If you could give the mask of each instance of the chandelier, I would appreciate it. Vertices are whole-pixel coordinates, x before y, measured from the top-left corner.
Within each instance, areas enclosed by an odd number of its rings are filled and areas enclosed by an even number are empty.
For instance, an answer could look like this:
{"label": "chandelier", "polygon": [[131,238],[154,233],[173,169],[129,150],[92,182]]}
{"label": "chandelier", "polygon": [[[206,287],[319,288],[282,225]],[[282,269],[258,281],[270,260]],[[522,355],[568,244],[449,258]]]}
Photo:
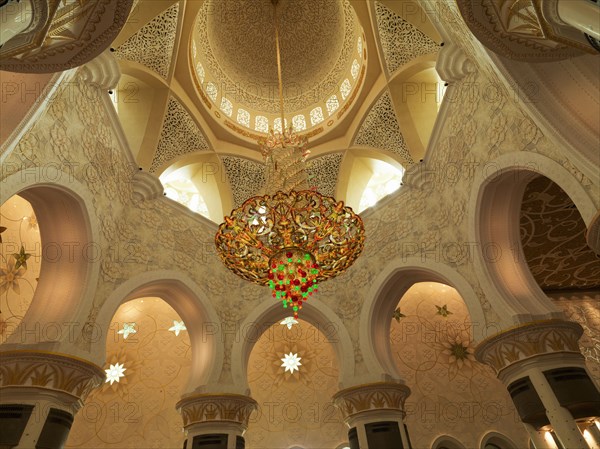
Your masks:
{"label": "chandelier", "polygon": [[275,41],[276,45],[281,119],[281,133],[271,130],[268,137],[258,142],[266,164],[266,180],[264,194],[250,198],[232,212],[219,227],[215,238],[217,253],[226,267],[237,275],[256,284],[269,286],[273,297],[281,301],[284,308],[292,310],[295,319],[306,300],[317,291],[319,282],[335,277],[351,266],[360,254],[364,246],[364,228],[361,218],[343,203],[309,188],[305,164],[308,142],[307,138],[296,134],[292,126],[285,128],[283,93],[277,12],[277,0],[272,0],[275,7]]}

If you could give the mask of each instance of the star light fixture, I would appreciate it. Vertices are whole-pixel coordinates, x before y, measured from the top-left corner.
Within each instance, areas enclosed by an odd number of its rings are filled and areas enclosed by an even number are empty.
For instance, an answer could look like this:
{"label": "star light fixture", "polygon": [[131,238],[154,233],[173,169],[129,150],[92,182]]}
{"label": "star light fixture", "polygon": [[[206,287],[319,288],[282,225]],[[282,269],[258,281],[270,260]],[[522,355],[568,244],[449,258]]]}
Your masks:
{"label": "star light fixture", "polygon": [[123,364],[116,363],[115,365],[111,364],[109,368],[105,370],[106,374],[106,378],[105,383],[110,382],[111,386],[114,382],[118,383],[120,378],[125,376],[124,373],[125,369]]}
{"label": "star light fixture", "polygon": [[179,322],[174,320],[173,322],[173,326],[167,330],[174,332],[176,337],[180,335],[178,334],[182,331],[188,330],[187,329],[183,321],[181,321]]}
{"label": "star light fixture", "polygon": [[282,362],[283,362],[281,366],[285,368],[285,372],[289,371],[293,374],[294,370],[299,372],[299,368],[302,364],[300,362],[301,358],[291,352],[288,354],[284,354],[284,358],[281,358]]}
{"label": "star light fixture", "polygon": [[291,329],[293,325],[300,323],[293,317],[287,317],[282,321],[281,320],[280,324],[283,325],[287,326],[288,329]]}
{"label": "star light fixture", "polygon": [[351,266],[361,253],[364,246],[364,226],[359,216],[343,203],[309,188],[305,164],[308,142],[307,138],[296,135],[292,126],[285,130],[283,90],[277,9],[278,0],[272,0],[275,7],[275,34],[282,132],[271,131],[266,139],[258,141],[266,163],[266,178],[265,195],[250,198],[232,212],[219,227],[215,240],[217,253],[226,267],[241,278],[257,284],[270,286],[274,298],[282,302],[283,307],[293,309],[293,318],[298,318],[298,312],[302,306],[318,289],[318,282],[335,277]]}
{"label": "star light fixture", "polygon": [[123,329],[122,329],[117,332],[118,334],[122,334],[124,339],[127,339],[130,334],[134,334],[138,332],[135,329],[136,323],[124,323],[123,325]]}

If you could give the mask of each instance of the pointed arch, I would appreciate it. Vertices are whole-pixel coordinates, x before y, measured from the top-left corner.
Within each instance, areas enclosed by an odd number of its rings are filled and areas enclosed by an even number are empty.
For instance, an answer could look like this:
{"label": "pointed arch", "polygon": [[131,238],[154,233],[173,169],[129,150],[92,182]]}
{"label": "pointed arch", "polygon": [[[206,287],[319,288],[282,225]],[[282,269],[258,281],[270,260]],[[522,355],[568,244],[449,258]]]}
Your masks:
{"label": "pointed arch", "polygon": [[[107,299],[99,311],[96,323],[105,335],[110,325],[112,318],[121,304],[134,299],[145,297],[158,297],[162,299],[174,309],[184,322],[188,330],[192,349],[192,366],[188,383],[184,393],[188,393],[203,385],[217,382],[222,367],[224,351],[222,342],[213,331],[215,326],[219,321],[217,314],[211,303],[200,295],[198,286],[187,276],[177,271],[167,270],[158,270],[140,274],[126,281],[116,288]],[[101,338],[94,342],[91,352],[99,359],[104,359],[105,353],[105,340]]]}

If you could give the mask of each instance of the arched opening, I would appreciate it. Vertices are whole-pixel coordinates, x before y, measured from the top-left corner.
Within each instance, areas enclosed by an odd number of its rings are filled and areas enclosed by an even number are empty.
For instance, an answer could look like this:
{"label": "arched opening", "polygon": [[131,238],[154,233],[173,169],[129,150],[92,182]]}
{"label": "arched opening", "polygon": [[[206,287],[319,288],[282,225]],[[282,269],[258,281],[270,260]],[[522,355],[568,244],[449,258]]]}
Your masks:
{"label": "arched opening", "polygon": [[464,445],[456,439],[450,436],[444,435],[436,439],[432,445],[432,449],[466,449]]}
{"label": "arched opening", "polygon": [[525,444],[528,436],[518,419],[510,396],[491,368],[476,361],[473,329],[479,324],[472,320],[467,307],[457,290],[445,284],[434,282],[414,283],[399,300],[393,315],[387,318],[391,323],[389,338],[393,359],[400,376],[412,391],[405,404],[406,416],[405,420],[412,444],[416,447],[427,447],[431,442],[431,433],[449,431],[462,435],[462,442],[468,447],[479,447],[479,435],[472,433],[472,428],[484,429],[492,425],[514,436]]}
{"label": "arched opening", "polygon": [[220,223],[225,215],[232,209],[232,194],[225,168],[217,155],[213,154],[202,155],[193,153],[178,160],[168,168],[160,175],[160,179],[165,188],[166,196],[184,205],[194,212],[198,213],[216,223]]}
{"label": "arched opening", "polygon": [[42,250],[40,233],[37,218],[30,203],[18,195],[14,195],[0,207],[0,262],[0,343],[4,343],[14,332],[22,320],[30,305],[37,287],[41,264]]}
{"label": "arched opening", "polygon": [[471,196],[470,212],[472,238],[479,243],[480,248],[476,253],[475,266],[482,284],[488,289],[490,297],[502,298],[502,302],[498,304],[498,310],[512,318],[513,322],[524,322],[536,319],[561,318],[562,314],[550,302],[527,265],[521,238],[521,208],[525,191],[529,185],[542,175],[556,183],[568,196],[576,206],[586,226],[592,221],[597,209],[585,189],[566,169],[548,158],[532,153],[512,153],[500,157],[491,163],[479,175],[479,179],[475,184],[478,194]]}
{"label": "arched opening", "polygon": [[175,407],[185,387],[192,368],[192,354],[191,341],[182,319],[173,308],[159,298],[146,297],[128,301],[120,306],[116,312],[105,336],[106,352],[106,361],[103,367],[106,372],[106,382],[89,395],[83,407],[76,416],[66,446],[71,448],[110,448],[139,447],[150,445],[157,447],[180,447],[182,438],[182,421]]}
{"label": "arched opening", "polygon": [[336,198],[342,199],[351,207],[359,213],[372,206],[385,197],[395,192],[400,188],[404,172],[404,167],[392,158],[380,151],[363,149],[357,150],[347,150],[341,165]]}
{"label": "arched opening", "polygon": [[560,186],[544,176],[538,176],[530,181],[525,187],[520,210],[520,237],[524,260],[535,282],[555,307],[562,311],[567,319],[580,323],[585,331],[580,341],[581,352],[585,357],[591,376],[600,382],[600,325],[596,323],[596,319],[600,294],[600,257],[589,246],[586,238],[587,228],[577,207],[568,195]]}
{"label": "arched opening", "polygon": [[502,434],[495,432],[488,432],[483,438],[481,444],[481,449],[517,449],[517,446],[508,438]]}
{"label": "arched opening", "polygon": [[252,397],[258,402],[258,410],[251,416],[248,430],[245,436],[248,446],[275,449],[290,447],[334,447],[347,438],[347,429],[340,414],[330,398],[339,390],[339,362],[331,340],[330,329],[315,326],[299,317],[296,323],[279,320],[265,330],[256,341],[250,354],[247,368],[248,382]]}
{"label": "arched opening", "polygon": [[[173,309],[176,314],[181,318],[181,326],[185,326],[189,335],[191,356],[190,375],[185,379],[186,383],[184,388],[176,399],[180,399],[182,395],[189,393],[204,385],[216,382],[220,374],[223,360],[223,343],[217,335],[215,323],[219,322],[217,315],[210,302],[202,298],[198,294],[199,289],[191,280],[181,273],[174,271],[152,271],[137,276],[121,284],[108,298],[97,315],[96,326],[102,335],[109,333],[116,313],[121,305],[133,300],[148,298],[160,298]],[[92,343],[91,353],[99,360],[99,364],[105,364],[105,349],[101,339],[95,339]]]}
{"label": "arched opening", "polygon": [[[265,331],[273,326],[277,327],[285,317],[282,316],[280,304],[269,301],[264,301],[253,310],[240,325],[236,335],[231,355],[232,363],[232,376],[234,385],[241,387],[247,385],[249,360],[252,350]],[[308,302],[304,303],[301,316],[302,320],[320,331],[332,346],[338,363],[339,381],[340,385],[351,380],[354,375],[354,359],[347,354],[354,354],[354,349],[348,331],[338,316],[322,302],[315,298]]]}
{"label": "arched opening", "polygon": [[[32,296],[20,299],[22,320],[4,342],[6,350],[24,345],[34,345],[48,349],[57,349],[60,343],[68,340],[73,333],[80,333],[82,329],[76,318],[81,307],[94,292],[100,261],[99,247],[94,238],[97,234],[97,222],[87,214],[84,198],[87,204],[87,192],[75,181],[56,169],[46,168],[46,173],[40,176],[49,177],[51,172],[55,181],[51,184],[24,185],[25,175],[19,172],[7,178],[2,189],[3,211],[10,202],[15,210],[20,207],[11,198],[11,193],[19,195],[23,209],[23,217],[32,216],[22,221],[33,231],[36,224],[40,234],[35,239],[39,247],[33,252],[18,238],[26,238],[26,233],[12,240],[19,248],[10,255],[8,251],[2,255],[8,258],[2,262],[11,265],[12,272],[8,274],[9,267],[5,266],[5,274],[0,281],[7,287],[3,295],[20,293],[20,282],[14,283],[14,276],[23,275],[24,264],[13,264],[13,260],[27,262],[27,269],[34,266],[37,259],[39,273],[30,280],[30,288],[22,291]],[[62,179],[69,179],[69,187],[76,189],[83,197],[61,184]]]}
{"label": "arched opening", "polygon": [[392,318],[397,307],[399,299],[415,284],[421,282],[437,282],[451,286],[457,290],[464,301],[469,312],[473,324],[472,335],[475,342],[498,331],[499,323],[487,323],[484,316],[481,301],[469,283],[457,272],[444,264],[433,262],[423,263],[420,258],[402,257],[389,262],[374,282],[373,286],[365,299],[361,313],[359,334],[360,338],[361,350],[366,364],[375,376],[387,375],[401,378],[392,354],[389,335],[391,330]]}

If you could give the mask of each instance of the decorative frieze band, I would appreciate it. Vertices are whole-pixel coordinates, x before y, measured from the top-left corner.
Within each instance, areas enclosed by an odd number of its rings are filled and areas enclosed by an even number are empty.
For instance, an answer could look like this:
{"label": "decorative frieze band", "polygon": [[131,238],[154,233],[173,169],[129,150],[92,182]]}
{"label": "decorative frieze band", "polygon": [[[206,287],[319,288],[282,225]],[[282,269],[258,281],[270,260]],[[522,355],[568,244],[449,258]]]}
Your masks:
{"label": "decorative frieze band", "polygon": [[410,394],[410,389],[405,385],[398,383],[383,382],[351,387],[340,391],[334,395],[333,399],[334,403],[340,410],[345,420],[357,414],[373,410],[396,410],[403,413],[405,400]]}
{"label": "decorative frieze band", "polygon": [[203,394],[185,397],[175,406],[183,416],[184,427],[194,424],[206,422],[232,422],[241,424],[247,428],[249,418],[251,414],[257,407],[257,402],[248,396],[232,394]]}
{"label": "decorative frieze band", "polygon": [[527,323],[488,338],[479,344],[474,354],[477,360],[493,367],[497,372],[517,362],[539,355],[560,352],[580,352],[578,341],[584,331],[578,323],[559,320],[548,320]]}
{"label": "decorative frieze band", "polygon": [[62,354],[24,350],[22,351],[12,351],[0,352],[0,389],[8,387],[34,387],[63,392],[73,395],[83,401],[93,389],[98,387],[105,380],[104,371],[99,367],[87,361]]}

